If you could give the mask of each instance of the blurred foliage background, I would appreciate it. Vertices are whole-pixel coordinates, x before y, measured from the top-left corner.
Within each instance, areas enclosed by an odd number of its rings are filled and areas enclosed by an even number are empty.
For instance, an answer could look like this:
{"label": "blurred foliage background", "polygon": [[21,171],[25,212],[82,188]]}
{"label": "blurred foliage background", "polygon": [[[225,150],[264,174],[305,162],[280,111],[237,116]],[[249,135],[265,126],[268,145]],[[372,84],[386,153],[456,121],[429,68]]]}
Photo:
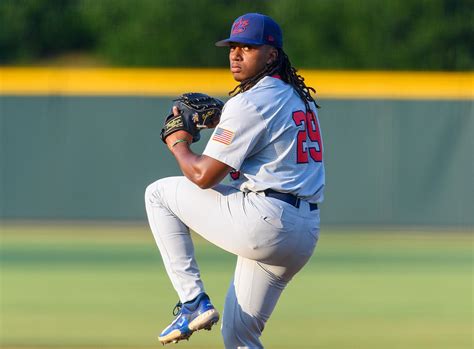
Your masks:
{"label": "blurred foliage background", "polygon": [[217,67],[226,65],[226,51],[214,49],[214,42],[228,36],[232,21],[239,15],[248,12],[260,12],[273,16],[283,27],[285,49],[296,66],[304,68],[335,69],[440,70],[456,71],[472,69],[474,55],[472,18],[473,8],[471,0],[368,0],[361,1],[341,0],[283,0],[263,1],[199,0],[190,1],[184,0],[2,0],[0,4],[0,65],[28,65],[58,63],[57,58],[72,53],[73,63],[118,66]]}

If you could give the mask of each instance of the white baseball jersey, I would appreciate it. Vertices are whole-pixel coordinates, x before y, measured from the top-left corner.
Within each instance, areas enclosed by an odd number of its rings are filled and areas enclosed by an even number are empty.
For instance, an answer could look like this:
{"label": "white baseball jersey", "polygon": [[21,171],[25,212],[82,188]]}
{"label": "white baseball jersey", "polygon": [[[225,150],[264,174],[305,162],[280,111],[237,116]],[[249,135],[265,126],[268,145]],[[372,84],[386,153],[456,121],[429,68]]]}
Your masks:
{"label": "white baseball jersey", "polygon": [[258,192],[268,189],[291,194],[313,203],[322,203],[325,178],[323,159],[323,147],[317,112],[313,104],[311,112],[306,113],[305,105],[292,86],[275,77],[266,76],[251,89],[232,98],[225,104],[220,121],[207,145],[203,154],[218,160],[230,166],[238,172],[231,173],[232,181],[231,185],[244,192]]}

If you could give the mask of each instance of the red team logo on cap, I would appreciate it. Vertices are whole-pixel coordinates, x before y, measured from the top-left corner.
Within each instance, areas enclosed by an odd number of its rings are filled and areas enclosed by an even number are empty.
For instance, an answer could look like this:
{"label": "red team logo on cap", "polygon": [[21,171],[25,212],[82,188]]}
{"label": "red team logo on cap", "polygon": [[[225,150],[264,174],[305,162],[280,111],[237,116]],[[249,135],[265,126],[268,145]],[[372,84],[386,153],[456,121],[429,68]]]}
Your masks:
{"label": "red team logo on cap", "polygon": [[247,25],[248,27],[249,21],[250,20],[245,20],[242,18],[241,18],[236,22],[235,22],[232,28],[232,35],[241,33],[246,30]]}

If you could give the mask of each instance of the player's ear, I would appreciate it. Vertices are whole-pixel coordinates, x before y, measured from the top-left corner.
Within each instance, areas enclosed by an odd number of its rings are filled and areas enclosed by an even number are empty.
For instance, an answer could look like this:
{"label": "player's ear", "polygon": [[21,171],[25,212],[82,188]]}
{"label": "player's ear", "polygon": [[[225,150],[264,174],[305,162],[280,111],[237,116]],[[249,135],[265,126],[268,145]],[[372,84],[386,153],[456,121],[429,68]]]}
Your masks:
{"label": "player's ear", "polygon": [[269,45],[270,49],[267,61],[267,65],[269,65],[276,61],[278,57],[278,50],[274,47]]}

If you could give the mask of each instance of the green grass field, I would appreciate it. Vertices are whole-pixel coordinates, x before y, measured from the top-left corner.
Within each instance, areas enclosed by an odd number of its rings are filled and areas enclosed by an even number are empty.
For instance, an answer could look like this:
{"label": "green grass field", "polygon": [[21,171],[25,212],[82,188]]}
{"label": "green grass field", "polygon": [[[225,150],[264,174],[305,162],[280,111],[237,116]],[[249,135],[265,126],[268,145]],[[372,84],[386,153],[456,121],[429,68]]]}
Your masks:
{"label": "green grass field", "polygon": [[[464,349],[473,348],[472,233],[442,231],[428,232],[375,230],[346,232],[323,229],[317,251],[308,265],[288,286],[265,330],[263,340],[267,348],[382,349]],[[75,348],[122,347],[145,348],[161,347],[156,338],[157,333],[171,321],[173,307],[177,299],[164,270],[160,256],[148,228],[145,224],[136,226],[58,225],[1,225],[1,289],[0,348]],[[221,310],[226,290],[233,271],[235,258],[200,239],[196,239],[196,251],[206,288],[216,306]],[[194,334],[189,342],[182,342],[170,348],[223,348],[220,333],[217,326],[210,332],[205,331]]]}

